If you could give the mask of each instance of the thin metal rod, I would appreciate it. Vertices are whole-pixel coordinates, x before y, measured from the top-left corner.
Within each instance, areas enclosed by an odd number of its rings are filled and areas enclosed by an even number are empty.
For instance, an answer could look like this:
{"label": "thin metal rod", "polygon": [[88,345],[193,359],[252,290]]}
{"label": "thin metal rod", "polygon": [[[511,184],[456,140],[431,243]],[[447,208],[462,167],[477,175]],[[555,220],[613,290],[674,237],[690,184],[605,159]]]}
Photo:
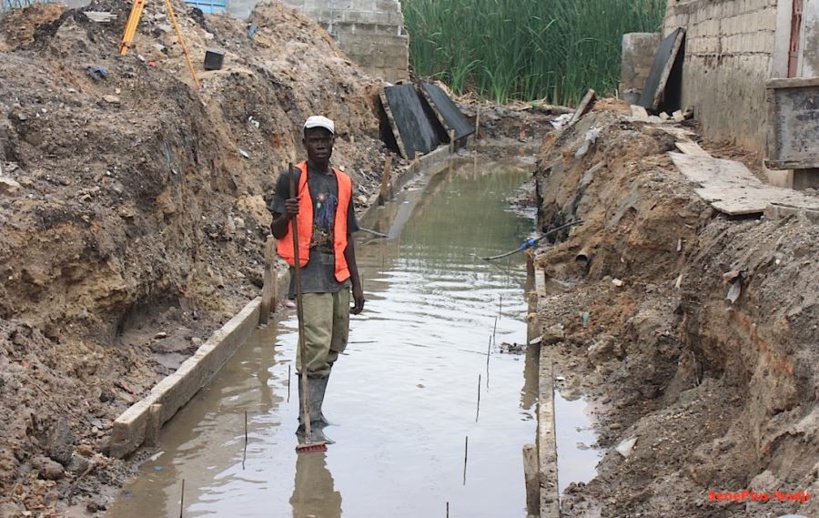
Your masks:
{"label": "thin metal rod", "polygon": [[478,422],[480,411],[481,389],[481,374],[479,374],[478,377],[478,384],[477,403],[476,418],[476,422]]}
{"label": "thin metal rod", "polygon": [[287,394],[287,402],[289,403],[290,399],[291,387],[291,365],[288,365],[288,373]]}
{"label": "thin metal rod", "polygon": [[183,518],[184,502],[185,484],[185,480],[183,477],[182,482],[181,496],[180,503],[180,507],[179,518]]}
{"label": "thin metal rod", "polygon": [[446,502],[446,517],[449,518],[450,514],[449,513],[449,502]]}
{"label": "thin metal rod", "polygon": [[494,322],[492,338],[492,339],[496,346],[497,344],[496,338],[496,334],[497,328],[498,318],[496,317]]}
{"label": "thin metal rod", "polygon": [[466,483],[467,470],[468,452],[468,436],[466,436],[465,439],[465,447],[464,462],[463,481],[463,485],[467,484]]}
{"label": "thin metal rod", "polygon": [[486,371],[486,382],[487,390],[489,387],[489,370],[491,353],[492,339],[491,337],[490,337],[487,350]]}

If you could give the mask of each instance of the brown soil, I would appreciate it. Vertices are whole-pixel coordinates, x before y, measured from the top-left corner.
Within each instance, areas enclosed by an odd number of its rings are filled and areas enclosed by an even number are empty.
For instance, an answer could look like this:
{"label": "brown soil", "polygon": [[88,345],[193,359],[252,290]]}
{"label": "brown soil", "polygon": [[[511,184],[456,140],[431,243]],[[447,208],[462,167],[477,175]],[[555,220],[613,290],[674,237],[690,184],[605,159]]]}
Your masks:
{"label": "brown soil", "polygon": [[[563,325],[567,339],[554,347],[555,375],[567,378],[556,386],[567,395],[587,395],[594,403],[600,447],[609,449],[598,467],[599,475],[588,484],[571,485],[561,503],[564,516],[644,517],[693,516],[778,516],[787,512],[819,517],[819,461],[819,389],[817,329],[819,325],[819,227],[799,217],[779,219],[725,217],[703,202],[673,165],[666,152],[674,149],[675,139],[656,125],[629,122],[620,110],[601,105],[567,131],[546,138],[538,160],[539,224],[546,230],[578,217],[586,221],[562,241],[536,256],[551,282],[550,296],[538,307],[540,326]],[[808,502],[710,501],[709,492],[744,491],[763,493],[808,491]],[[742,293],[734,304],[725,299],[730,287],[722,275],[739,270]],[[585,155],[576,157],[588,130],[598,128],[601,136]],[[627,458],[613,448],[628,438],[638,439]],[[704,143],[716,156],[742,158],[722,146]]]}
{"label": "brown soil", "polygon": [[[80,11],[44,4],[13,11],[0,20],[0,227],[0,513],[2,517],[67,515],[105,510],[112,493],[132,473],[141,455],[121,462],[105,455],[112,421],[191,354],[217,328],[261,292],[264,243],[271,219],[265,205],[277,176],[287,162],[301,159],[300,125],[309,114],[320,113],[336,120],[338,137],[333,161],[353,176],[359,211],[374,200],[388,151],[380,140],[376,104],[381,83],[363,75],[335,46],[328,34],[303,16],[276,3],[258,7],[246,23],[222,15],[204,16],[177,1],[173,4],[202,87],[196,90],[162,2],[148,2],[129,55],[117,55],[130,3],[101,0],[88,9],[116,14],[112,23],[94,23]],[[543,139],[551,110],[531,107],[485,108],[484,135],[530,145]],[[222,70],[202,71],[206,48],[227,49]],[[409,165],[396,157],[392,173],[402,175]],[[247,33],[251,22],[259,28],[252,40]],[[475,103],[462,104],[468,116]]]}

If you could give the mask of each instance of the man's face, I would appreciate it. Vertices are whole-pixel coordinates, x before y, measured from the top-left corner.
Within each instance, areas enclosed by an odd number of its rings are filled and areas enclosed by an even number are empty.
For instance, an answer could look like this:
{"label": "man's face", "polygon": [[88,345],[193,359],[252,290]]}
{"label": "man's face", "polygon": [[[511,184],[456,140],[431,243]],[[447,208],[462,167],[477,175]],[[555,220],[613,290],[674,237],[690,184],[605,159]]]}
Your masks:
{"label": "man's face", "polygon": [[324,128],[311,128],[304,131],[303,143],[306,149],[308,157],[311,161],[318,163],[325,163],[329,161],[332,154],[334,142],[334,135]]}

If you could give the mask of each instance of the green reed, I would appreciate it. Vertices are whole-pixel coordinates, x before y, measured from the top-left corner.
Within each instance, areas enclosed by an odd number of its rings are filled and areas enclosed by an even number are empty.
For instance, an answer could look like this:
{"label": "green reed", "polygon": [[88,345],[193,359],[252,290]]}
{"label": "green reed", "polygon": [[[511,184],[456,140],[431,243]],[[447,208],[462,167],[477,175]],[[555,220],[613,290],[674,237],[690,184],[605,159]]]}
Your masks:
{"label": "green reed", "polygon": [[410,36],[410,58],[413,69],[419,76],[439,78],[459,94],[471,91],[502,104],[512,99],[532,100],[546,98],[550,103],[574,105],[590,87],[604,94],[616,90],[619,80],[621,39],[624,33],[658,31],[661,25],[667,0],[402,0],[405,24]]}

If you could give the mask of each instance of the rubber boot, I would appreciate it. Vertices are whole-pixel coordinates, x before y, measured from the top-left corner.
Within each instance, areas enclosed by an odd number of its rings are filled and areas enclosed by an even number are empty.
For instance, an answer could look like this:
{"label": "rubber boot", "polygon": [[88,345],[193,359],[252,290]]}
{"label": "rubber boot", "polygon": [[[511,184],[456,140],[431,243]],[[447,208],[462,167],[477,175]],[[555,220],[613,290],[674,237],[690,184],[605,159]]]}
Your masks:
{"label": "rubber boot", "polygon": [[329,379],[329,375],[326,377],[316,378],[316,393],[321,395],[318,403],[320,410],[318,417],[319,427],[323,429],[328,426],[333,426],[336,424],[328,420],[323,413],[323,405],[324,397],[326,393],[327,386]]}
{"label": "rubber boot", "polygon": [[323,431],[325,421],[322,420],[322,406],[325,394],[328,377],[308,378],[310,401],[311,430],[315,439],[320,441],[324,441],[330,444],[335,443],[325,435]]}
{"label": "rubber boot", "polygon": [[308,390],[310,397],[308,402],[310,415],[311,435],[308,439],[306,435],[306,428],[303,422],[303,412],[304,396],[301,375],[297,375],[298,383],[299,407],[298,418],[299,424],[296,433],[299,443],[314,442],[325,442],[332,445],[335,442],[325,436],[322,430],[323,427],[320,420],[321,410],[321,405],[323,400],[324,394],[316,380],[326,380],[326,378],[307,378],[308,386]]}

